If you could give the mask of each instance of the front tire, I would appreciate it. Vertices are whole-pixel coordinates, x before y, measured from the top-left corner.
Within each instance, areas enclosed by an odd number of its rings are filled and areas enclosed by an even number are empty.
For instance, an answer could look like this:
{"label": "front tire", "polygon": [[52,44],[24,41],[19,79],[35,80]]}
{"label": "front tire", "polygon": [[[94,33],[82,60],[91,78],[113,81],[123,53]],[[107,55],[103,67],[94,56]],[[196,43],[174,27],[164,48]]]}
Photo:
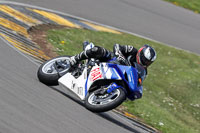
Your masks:
{"label": "front tire", "polygon": [[68,70],[70,66],[68,62],[68,68],[66,65],[66,68],[62,70],[63,69],[59,69],[59,74],[58,73],[54,66],[55,62],[58,61],[64,61],[69,62],[70,56],[58,56],[60,57],[56,57],[45,62],[39,67],[37,74],[39,81],[49,86],[53,86],[58,85],[58,80],[61,76],[60,75],[62,75],[66,73],[67,73]]}
{"label": "front tire", "polygon": [[91,92],[86,96],[85,103],[85,107],[91,111],[94,112],[103,112],[111,110],[115,108],[121,104],[126,98],[126,95],[123,89],[121,88],[119,88],[115,90],[109,94],[108,93],[104,95],[102,95],[99,99],[99,96],[95,95],[95,92],[100,90],[98,89],[96,90]]}

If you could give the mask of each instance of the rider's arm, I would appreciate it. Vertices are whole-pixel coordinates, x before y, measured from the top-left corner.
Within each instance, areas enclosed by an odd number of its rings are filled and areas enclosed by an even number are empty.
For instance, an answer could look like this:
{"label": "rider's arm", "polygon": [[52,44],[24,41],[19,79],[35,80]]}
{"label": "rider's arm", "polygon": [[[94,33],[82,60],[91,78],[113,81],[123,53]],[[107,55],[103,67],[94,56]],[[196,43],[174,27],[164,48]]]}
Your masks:
{"label": "rider's arm", "polygon": [[125,45],[115,44],[113,48],[113,50],[114,54],[119,51],[126,57],[128,57],[130,55],[135,55],[135,57],[137,53],[138,51],[138,50],[132,46],[128,45]]}

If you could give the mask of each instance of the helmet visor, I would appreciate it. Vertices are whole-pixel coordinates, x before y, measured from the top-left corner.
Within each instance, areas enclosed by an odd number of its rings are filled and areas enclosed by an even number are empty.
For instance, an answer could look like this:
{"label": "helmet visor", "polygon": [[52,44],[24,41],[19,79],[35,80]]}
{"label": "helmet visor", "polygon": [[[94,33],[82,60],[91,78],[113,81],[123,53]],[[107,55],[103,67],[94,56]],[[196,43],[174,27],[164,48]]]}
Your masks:
{"label": "helmet visor", "polygon": [[143,65],[147,67],[153,63],[153,61],[149,60],[144,56],[143,52],[141,52],[140,55],[140,60]]}

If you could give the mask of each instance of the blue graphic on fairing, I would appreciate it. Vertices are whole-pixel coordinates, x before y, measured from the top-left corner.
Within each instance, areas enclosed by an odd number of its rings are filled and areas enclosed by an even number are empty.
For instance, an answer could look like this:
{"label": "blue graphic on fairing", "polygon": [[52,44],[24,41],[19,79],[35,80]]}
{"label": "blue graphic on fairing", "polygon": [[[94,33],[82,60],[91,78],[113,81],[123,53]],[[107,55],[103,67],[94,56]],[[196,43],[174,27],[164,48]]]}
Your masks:
{"label": "blue graphic on fairing", "polygon": [[[138,70],[138,67],[135,68],[131,66],[127,66],[115,64],[109,63],[100,63],[100,65],[99,65],[102,75],[103,79],[100,80],[113,80],[113,84],[111,84],[108,88],[107,92],[110,93],[116,89],[120,87],[126,92],[128,98],[131,100],[137,99],[142,97],[143,90],[141,85],[138,85],[138,73],[142,70]],[[115,80],[122,80],[126,84],[126,88],[124,88],[125,86],[123,87],[116,84],[118,83],[115,83]],[[87,89],[88,77],[85,84],[85,94],[87,94]],[[142,68],[143,70],[141,71],[145,71],[144,68]],[[96,82],[95,80],[94,82]]]}
{"label": "blue graphic on fairing", "polygon": [[127,85],[129,87],[125,89],[127,90],[128,89],[129,94],[128,92],[127,96],[130,100],[134,100],[136,98],[140,98],[142,95],[142,86],[139,86],[138,83],[138,73],[137,69],[133,68],[135,67],[129,66],[119,65],[115,64],[107,63],[108,67],[116,70],[112,72],[114,72],[118,74]]}
{"label": "blue graphic on fairing", "polygon": [[[129,87],[131,91],[134,91],[138,89],[137,86],[138,78],[137,74],[137,70],[131,66],[127,66],[114,64],[109,64],[108,62],[108,67],[111,67],[116,70],[115,73],[117,72],[120,77],[126,82]],[[127,75],[127,78],[124,76]]]}
{"label": "blue graphic on fairing", "polygon": [[116,80],[117,80],[121,78],[114,68],[110,68],[111,70],[112,76],[111,74],[111,79]]}
{"label": "blue graphic on fairing", "polygon": [[87,78],[87,79],[85,83],[85,97],[87,94],[87,89],[88,77]]}

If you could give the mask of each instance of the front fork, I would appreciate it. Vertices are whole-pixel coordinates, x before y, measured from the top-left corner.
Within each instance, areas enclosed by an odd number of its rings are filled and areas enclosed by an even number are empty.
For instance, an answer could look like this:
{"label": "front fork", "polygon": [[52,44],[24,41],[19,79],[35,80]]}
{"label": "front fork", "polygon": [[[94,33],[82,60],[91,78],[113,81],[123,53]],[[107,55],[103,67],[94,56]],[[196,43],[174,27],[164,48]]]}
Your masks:
{"label": "front fork", "polygon": [[122,88],[123,90],[123,87],[119,86],[115,83],[111,83],[110,85],[106,87],[102,87],[102,89],[100,89],[100,90],[95,92],[95,95],[102,95],[109,94],[115,90],[119,88]]}
{"label": "front fork", "polygon": [[115,90],[119,88],[123,88],[122,87],[117,85],[116,83],[114,83],[110,84],[106,89],[108,94],[109,93],[110,93]]}

